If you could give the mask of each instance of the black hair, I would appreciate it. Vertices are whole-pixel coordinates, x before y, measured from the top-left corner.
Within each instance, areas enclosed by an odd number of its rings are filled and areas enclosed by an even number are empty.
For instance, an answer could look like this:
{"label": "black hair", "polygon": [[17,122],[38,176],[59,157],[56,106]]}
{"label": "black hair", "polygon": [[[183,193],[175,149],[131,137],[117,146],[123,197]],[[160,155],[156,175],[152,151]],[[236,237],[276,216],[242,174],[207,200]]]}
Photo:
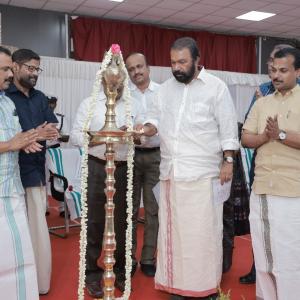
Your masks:
{"label": "black hair", "polygon": [[8,49],[2,46],[0,46],[0,53],[6,54],[6,55],[11,57],[11,51]]}
{"label": "black hair", "polygon": [[17,63],[20,64],[27,62],[33,59],[39,61],[40,59],[39,55],[33,51],[29,49],[17,49],[12,55],[12,61]]}
{"label": "black hair", "polygon": [[200,51],[195,40],[193,38],[189,37],[183,37],[178,39],[172,44],[171,49],[177,50],[181,50],[184,48],[188,48],[193,59],[194,60],[195,60],[200,57]]}
{"label": "black hair", "polygon": [[294,66],[296,70],[300,68],[300,50],[295,48],[284,48],[275,53],[274,58],[281,58],[289,56],[293,56],[294,58]]}

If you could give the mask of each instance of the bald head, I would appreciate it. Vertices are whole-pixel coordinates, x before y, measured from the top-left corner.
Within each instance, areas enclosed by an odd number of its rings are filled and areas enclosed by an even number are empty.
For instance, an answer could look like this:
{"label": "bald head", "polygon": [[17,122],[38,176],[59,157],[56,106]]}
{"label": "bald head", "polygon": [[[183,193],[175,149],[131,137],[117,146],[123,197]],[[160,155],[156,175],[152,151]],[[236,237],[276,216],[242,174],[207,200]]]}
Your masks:
{"label": "bald head", "polygon": [[148,64],[146,58],[144,54],[139,52],[134,52],[130,54],[126,57],[126,62],[127,64],[127,60],[132,58],[133,57],[139,57],[144,60],[146,66],[148,66]]}
{"label": "bald head", "polygon": [[143,91],[149,86],[150,80],[150,70],[147,64],[147,62],[145,56],[141,53],[132,53],[127,57],[126,62],[126,67],[128,71],[131,81],[142,91]]}

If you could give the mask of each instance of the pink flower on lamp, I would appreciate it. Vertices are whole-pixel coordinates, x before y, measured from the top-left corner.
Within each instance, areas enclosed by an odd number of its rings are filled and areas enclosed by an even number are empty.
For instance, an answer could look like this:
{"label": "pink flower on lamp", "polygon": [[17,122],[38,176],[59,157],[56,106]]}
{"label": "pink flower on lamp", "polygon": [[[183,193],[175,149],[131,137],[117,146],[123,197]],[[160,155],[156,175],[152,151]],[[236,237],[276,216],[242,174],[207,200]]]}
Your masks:
{"label": "pink flower on lamp", "polygon": [[121,52],[120,46],[117,44],[112,44],[111,48],[112,54],[120,54]]}

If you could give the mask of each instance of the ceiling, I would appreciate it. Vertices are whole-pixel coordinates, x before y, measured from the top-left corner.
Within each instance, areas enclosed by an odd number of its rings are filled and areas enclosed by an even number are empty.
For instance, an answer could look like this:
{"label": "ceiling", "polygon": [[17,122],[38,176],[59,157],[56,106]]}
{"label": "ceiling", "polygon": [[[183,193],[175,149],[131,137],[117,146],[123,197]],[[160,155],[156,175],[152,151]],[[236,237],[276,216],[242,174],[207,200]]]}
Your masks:
{"label": "ceiling", "polygon": [[[4,4],[24,7],[36,9],[50,10],[68,13],[72,15],[85,15],[89,16],[113,19],[126,20],[132,22],[140,22],[180,28],[202,30],[232,34],[241,34],[267,36],[271,36],[300,39],[300,0],[126,0],[122,3],[105,0],[0,0],[0,4]],[[256,22],[236,19],[234,18],[251,10],[257,10],[265,12],[276,13],[277,15],[264,21]]]}

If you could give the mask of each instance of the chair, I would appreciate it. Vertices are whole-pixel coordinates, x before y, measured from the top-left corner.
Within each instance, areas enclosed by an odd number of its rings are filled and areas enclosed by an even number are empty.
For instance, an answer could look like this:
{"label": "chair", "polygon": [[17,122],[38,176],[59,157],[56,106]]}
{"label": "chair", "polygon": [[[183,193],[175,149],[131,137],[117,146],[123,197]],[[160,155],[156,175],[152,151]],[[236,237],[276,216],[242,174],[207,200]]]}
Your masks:
{"label": "chair", "polygon": [[240,149],[242,161],[243,168],[244,172],[245,180],[247,185],[247,189],[250,196],[251,187],[250,186],[250,176],[251,164],[253,157],[254,153],[254,149],[246,148],[245,148],[241,146]]}
{"label": "chair", "polygon": [[[50,173],[50,188],[52,197],[56,200],[64,203],[65,214],[63,226],[57,226],[49,227],[49,233],[65,238],[69,233],[69,227],[77,227],[81,225],[77,224],[70,224],[69,219],[69,212],[70,214],[70,220],[78,219],[81,215],[80,183],[81,163],[81,149],[75,148],[48,148],[46,154],[46,165]],[[65,228],[65,234],[59,234],[54,231],[56,230]]]}

